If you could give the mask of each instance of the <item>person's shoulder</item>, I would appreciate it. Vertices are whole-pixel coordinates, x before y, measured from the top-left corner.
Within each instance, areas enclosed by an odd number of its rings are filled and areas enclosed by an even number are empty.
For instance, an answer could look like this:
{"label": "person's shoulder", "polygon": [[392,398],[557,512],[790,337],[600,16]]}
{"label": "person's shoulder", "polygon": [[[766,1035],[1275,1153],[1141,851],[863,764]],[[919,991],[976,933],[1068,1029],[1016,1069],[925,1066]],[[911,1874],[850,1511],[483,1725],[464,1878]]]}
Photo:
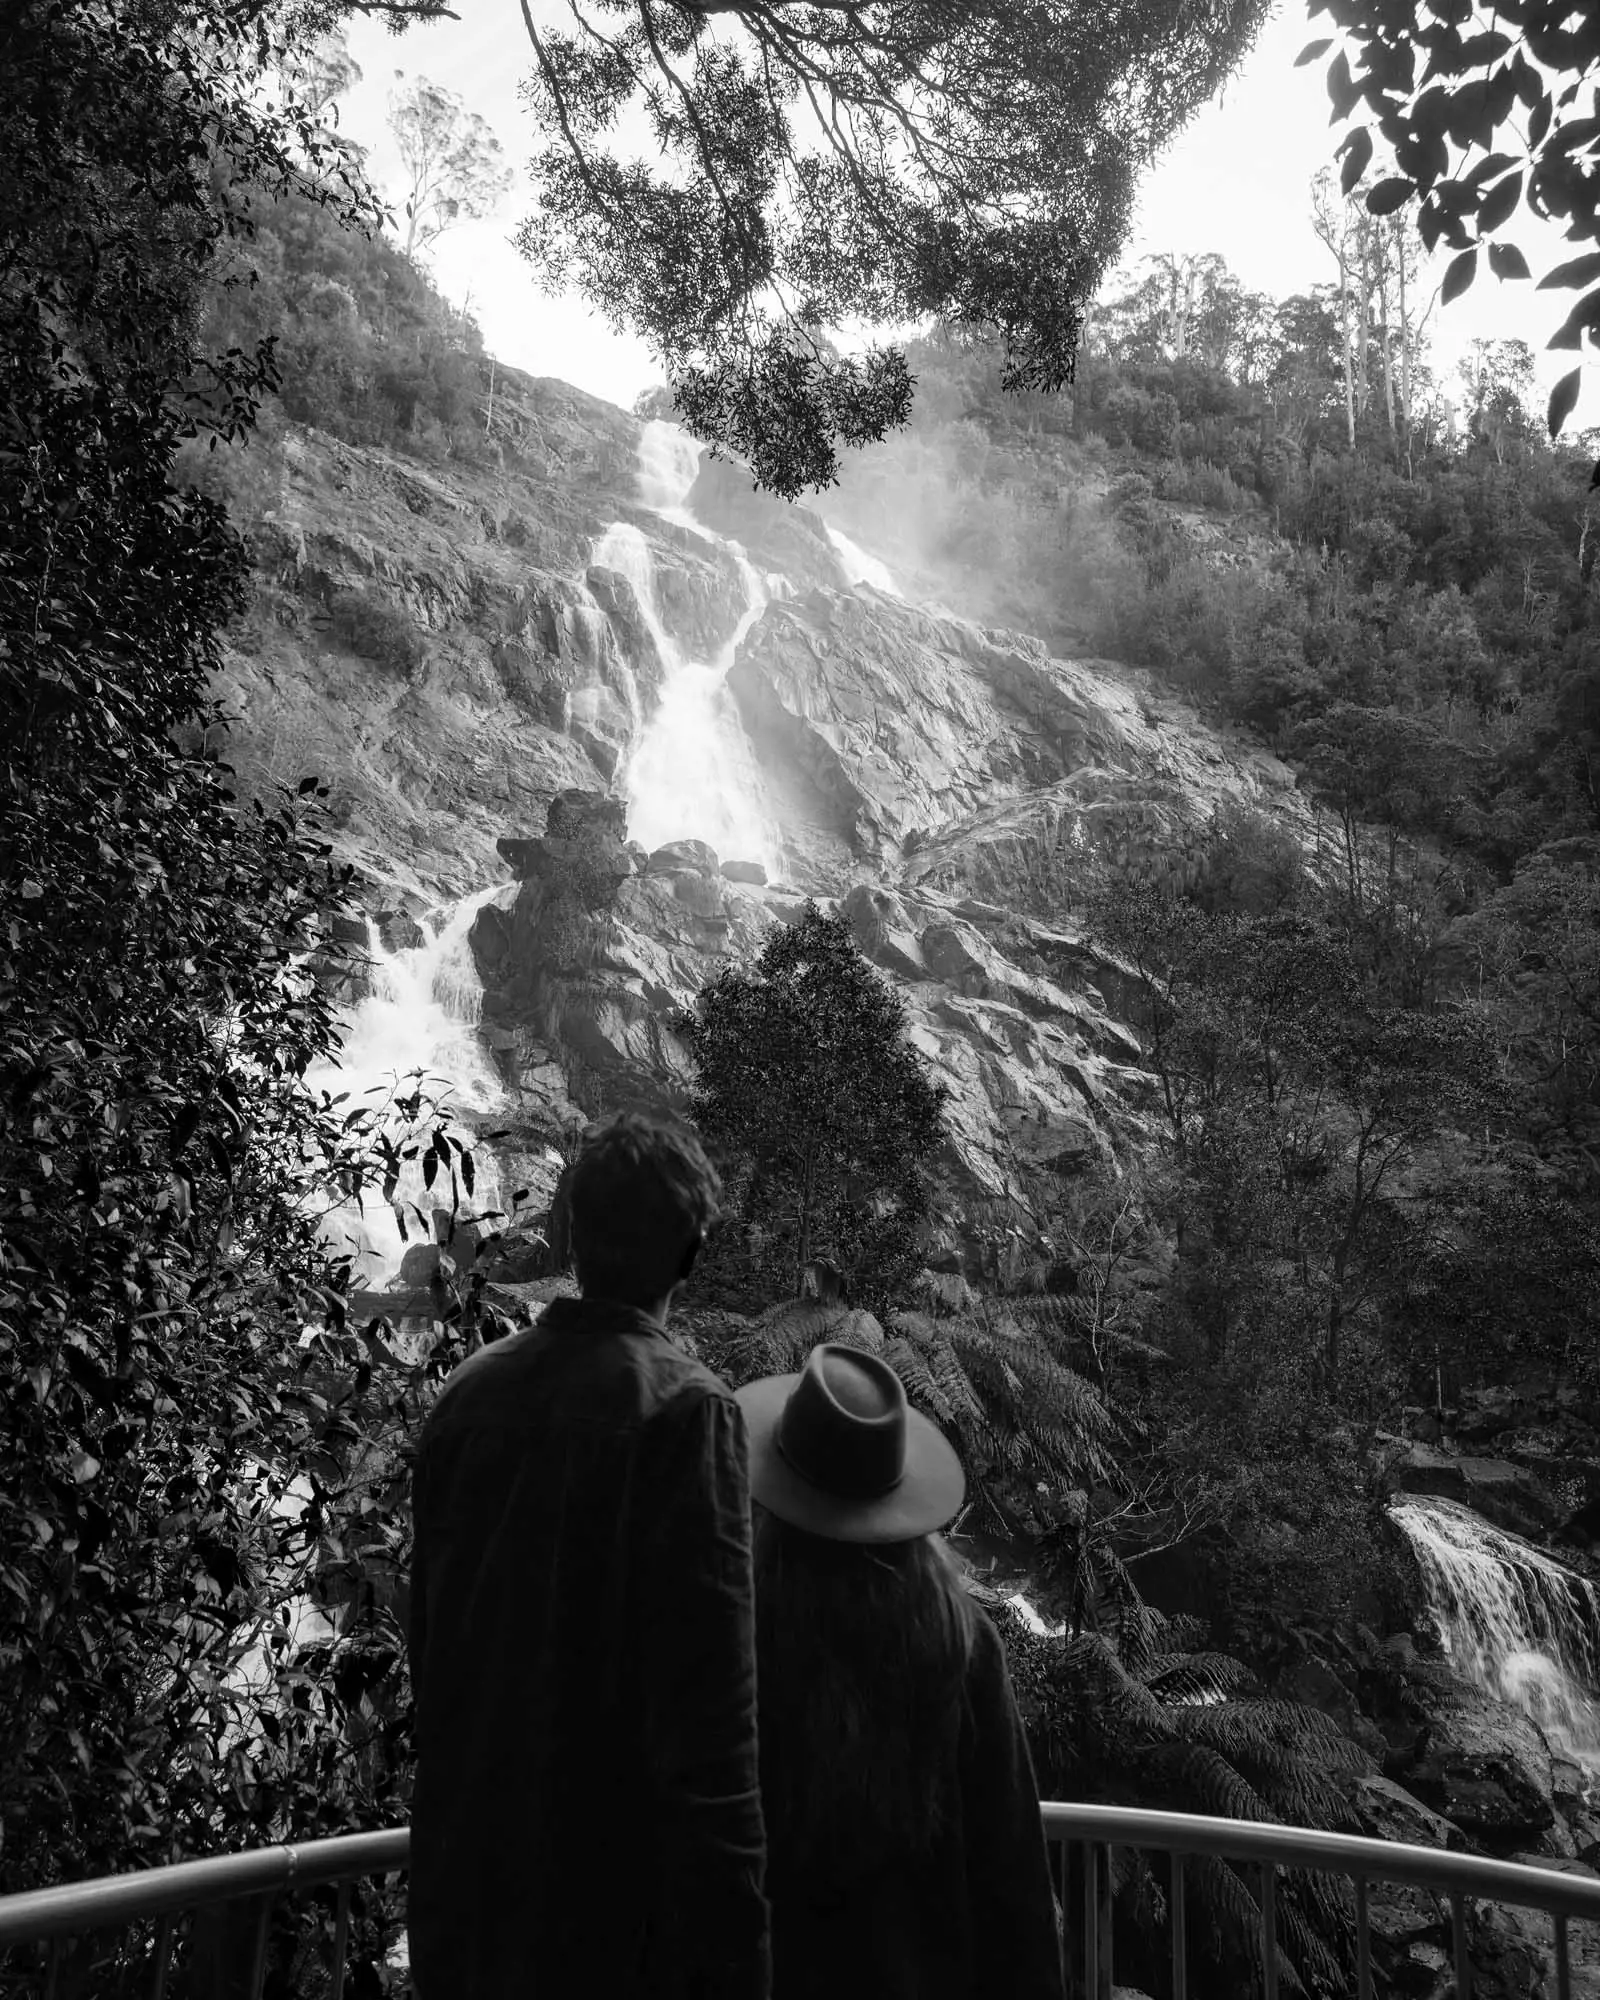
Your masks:
{"label": "person's shoulder", "polygon": [[434,1416],[448,1404],[453,1414],[484,1399],[496,1400],[527,1366],[536,1338],[537,1328],[524,1328],[513,1334],[482,1347],[459,1363],[445,1379],[434,1405]]}
{"label": "person's shoulder", "polygon": [[691,1421],[702,1412],[713,1411],[743,1421],[737,1400],[728,1384],[704,1363],[670,1341],[653,1342],[650,1363],[656,1386],[656,1413],[665,1422]]}

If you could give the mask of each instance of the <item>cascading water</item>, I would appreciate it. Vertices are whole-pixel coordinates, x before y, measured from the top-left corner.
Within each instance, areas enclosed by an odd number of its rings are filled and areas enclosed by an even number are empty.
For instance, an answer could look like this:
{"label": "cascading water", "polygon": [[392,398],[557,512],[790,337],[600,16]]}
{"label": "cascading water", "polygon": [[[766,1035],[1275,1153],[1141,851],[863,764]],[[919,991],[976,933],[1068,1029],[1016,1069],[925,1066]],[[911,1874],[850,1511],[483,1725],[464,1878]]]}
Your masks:
{"label": "cascading water", "polygon": [[655,558],[644,532],[630,523],[614,523],[596,540],[592,560],[627,577],[663,663],[664,676],[658,705],[641,732],[624,777],[630,836],[649,850],[679,838],[705,840],[724,859],[754,860],[776,874],[777,837],[763,806],[764,784],[726,680],[739,646],[769,600],[767,588],[737,543],[721,538],[694,520],[685,503],[698,469],[699,449],[678,427],[657,420],[646,425],[640,444],[639,486],[642,503],[660,515],[726,547],[734,557],[744,588],[744,608],[734,632],[711,661],[689,659],[664,628],[655,594]]}
{"label": "cascading water", "polygon": [[902,599],[904,595],[895,582],[887,566],[878,558],[870,554],[841,532],[829,525],[827,533],[851,584],[867,583],[888,595]]}
{"label": "cascading water", "polygon": [[1600,1597],[1594,1586],[1517,1536],[1491,1526],[1467,1508],[1449,1500],[1408,1496],[1391,1503],[1391,1516],[1408,1537],[1417,1556],[1429,1601],[1456,1671],[1494,1695],[1523,1709],[1543,1730],[1555,1750],[1600,1777]]}
{"label": "cascading water", "polygon": [[707,533],[687,509],[687,496],[698,474],[701,448],[681,427],[662,420],[652,420],[646,424],[640,440],[638,480],[641,502],[645,507],[693,527],[699,534]]}
{"label": "cascading water", "polygon": [[[380,1111],[392,1096],[408,1094],[419,1071],[423,1093],[453,1113],[490,1114],[504,1103],[504,1090],[476,1033],[483,993],[468,937],[477,914],[492,898],[512,894],[512,884],[494,884],[458,902],[425,944],[389,953],[369,925],[372,990],[351,1011],[338,1064],[307,1075],[313,1089],[347,1094],[352,1106]],[[397,1273],[407,1245],[391,1205],[369,1197],[362,1209],[348,1208],[327,1218],[328,1240],[352,1253],[351,1283],[358,1288],[379,1288]],[[492,1157],[476,1151],[473,1213],[480,1214],[499,1208],[497,1175]],[[415,1161],[403,1176],[395,1199],[427,1215],[439,1197],[425,1188]],[[415,1215],[407,1221],[410,1241],[419,1240]]]}

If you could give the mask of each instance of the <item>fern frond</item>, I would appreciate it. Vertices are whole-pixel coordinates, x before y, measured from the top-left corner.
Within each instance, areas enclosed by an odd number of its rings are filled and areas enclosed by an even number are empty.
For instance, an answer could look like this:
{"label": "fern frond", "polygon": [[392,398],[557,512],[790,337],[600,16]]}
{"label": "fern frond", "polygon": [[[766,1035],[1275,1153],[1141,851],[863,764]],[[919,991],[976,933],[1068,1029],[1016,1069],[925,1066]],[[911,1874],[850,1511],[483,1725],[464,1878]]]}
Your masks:
{"label": "fern frond", "polygon": [[1320,1711],[1289,1701],[1263,1699],[1225,1702],[1183,1710],[1185,1731],[1195,1740],[1207,1741],[1227,1755],[1248,1755],[1272,1749],[1304,1758],[1316,1768],[1364,1774],[1371,1766],[1367,1754],[1341,1731],[1332,1719]]}
{"label": "fern frond", "polygon": [[773,1337],[804,1342],[807,1348],[834,1337],[834,1330],[849,1314],[849,1309],[836,1301],[791,1298],[779,1301],[768,1307],[757,1317],[756,1326]]}
{"label": "fern frond", "polygon": [[897,1335],[889,1340],[883,1351],[883,1357],[899,1376],[910,1404],[941,1423],[950,1423],[953,1412],[942,1395],[924,1356],[909,1340]]}
{"label": "fern frond", "polygon": [[[1189,1856],[1184,1862],[1198,1892],[1191,1900],[1191,1906],[1204,1910],[1209,1918],[1213,1949],[1220,1958],[1234,1958],[1258,1968],[1261,1957],[1261,1907],[1237,1869],[1211,1856]],[[1306,1987],[1280,1941],[1277,1954],[1280,1993],[1305,1994]]]}
{"label": "fern frond", "polygon": [[823,1341],[880,1352],[884,1331],[874,1315],[833,1302],[792,1299],[778,1302],[717,1349],[719,1371],[733,1388],[768,1375],[799,1373],[812,1350]]}
{"label": "fern frond", "polygon": [[1212,1702],[1254,1683],[1255,1677],[1243,1663],[1227,1655],[1212,1653],[1155,1655],[1146,1682],[1161,1699],[1178,1706]]}
{"label": "fern frond", "polygon": [[872,1313],[860,1309],[846,1310],[825,1338],[832,1343],[857,1348],[866,1352],[881,1353],[884,1346],[884,1333],[881,1324]]}
{"label": "fern frond", "polygon": [[1202,1814],[1269,1824],[1283,1824],[1279,1816],[1226,1756],[1207,1745],[1180,1740],[1153,1744],[1140,1759],[1142,1769],[1158,1778],[1165,1789],[1192,1802],[1190,1808]]}
{"label": "fern frond", "polygon": [[1200,1650],[1208,1631],[1205,1621],[1190,1614],[1156,1614],[1159,1632],[1158,1652],[1162,1655],[1178,1655]]}
{"label": "fern frond", "polygon": [[1103,1716],[1123,1725],[1135,1724],[1148,1737],[1164,1739],[1168,1733],[1167,1712],[1137,1677],[1126,1669],[1113,1646],[1099,1633],[1089,1630],[1061,1642],[1052,1677],[1056,1692],[1081,1707],[1091,1697],[1101,1705]]}
{"label": "fern frond", "polygon": [[[1325,1919],[1309,1922],[1287,1893],[1280,1893],[1277,1907],[1280,1948],[1294,1964],[1308,1989],[1331,2000],[1350,1993],[1354,1966],[1353,1901],[1348,1919],[1332,1928]],[[1339,1949],[1329,1946],[1328,1935],[1334,1936]],[[1285,1878],[1280,1878],[1280,1889],[1285,1887]]]}
{"label": "fern frond", "polygon": [[[1280,1878],[1280,1907],[1288,1924],[1298,1925],[1335,1959],[1354,1960],[1355,1898],[1352,1883],[1342,1877],[1296,1870],[1285,1872]],[[1310,1965],[1314,1956],[1310,1949],[1296,1946],[1295,1955],[1302,1965]],[[1336,1990],[1342,1994],[1348,1988],[1336,1985]]]}

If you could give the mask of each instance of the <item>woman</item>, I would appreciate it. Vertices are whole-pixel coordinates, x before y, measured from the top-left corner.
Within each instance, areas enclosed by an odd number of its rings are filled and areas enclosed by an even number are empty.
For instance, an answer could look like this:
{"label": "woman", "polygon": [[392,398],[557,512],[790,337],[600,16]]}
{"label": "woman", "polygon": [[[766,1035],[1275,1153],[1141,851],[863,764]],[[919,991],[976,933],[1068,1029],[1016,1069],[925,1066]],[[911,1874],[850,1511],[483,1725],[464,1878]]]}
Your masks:
{"label": "woman", "polygon": [[968,1594],[938,1534],[963,1502],[964,1478],[956,1455],[934,1424],[909,1409],[898,1376],[874,1354],[822,1344],[800,1374],[763,1379],[737,1392],[748,1425],[753,1499],[762,1786],[767,1831],[775,2000],[1061,2000],[1060,1948],[1034,1775],[997,1631]]}

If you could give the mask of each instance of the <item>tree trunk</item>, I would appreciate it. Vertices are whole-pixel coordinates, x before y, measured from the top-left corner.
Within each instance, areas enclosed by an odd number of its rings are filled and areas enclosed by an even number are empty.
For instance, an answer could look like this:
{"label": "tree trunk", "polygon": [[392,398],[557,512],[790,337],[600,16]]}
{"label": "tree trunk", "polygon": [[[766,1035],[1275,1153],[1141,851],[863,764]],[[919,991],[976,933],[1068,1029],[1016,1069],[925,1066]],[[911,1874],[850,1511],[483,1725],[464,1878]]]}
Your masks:
{"label": "tree trunk", "polygon": [[1402,231],[1396,229],[1398,304],[1402,344],[1400,401],[1403,426],[1407,476],[1413,477],[1412,455],[1414,434],[1413,395],[1414,340],[1409,320],[1407,290],[1408,268],[1408,245]]}
{"label": "tree trunk", "polygon": [[1392,346],[1393,334],[1389,308],[1389,271],[1386,247],[1380,236],[1377,244],[1378,264],[1378,291],[1380,318],[1381,358],[1387,424],[1392,443],[1398,441],[1398,430]]}
{"label": "tree trunk", "polygon": [[1348,443],[1353,449],[1356,436],[1356,403],[1348,269],[1341,249],[1339,256],[1340,280],[1340,326],[1344,376]]}
{"label": "tree trunk", "polygon": [[811,1231],[815,1187],[816,1149],[812,1144],[806,1151],[800,1207],[795,1292],[796,1297],[803,1295],[806,1269],[811,1260]]}

